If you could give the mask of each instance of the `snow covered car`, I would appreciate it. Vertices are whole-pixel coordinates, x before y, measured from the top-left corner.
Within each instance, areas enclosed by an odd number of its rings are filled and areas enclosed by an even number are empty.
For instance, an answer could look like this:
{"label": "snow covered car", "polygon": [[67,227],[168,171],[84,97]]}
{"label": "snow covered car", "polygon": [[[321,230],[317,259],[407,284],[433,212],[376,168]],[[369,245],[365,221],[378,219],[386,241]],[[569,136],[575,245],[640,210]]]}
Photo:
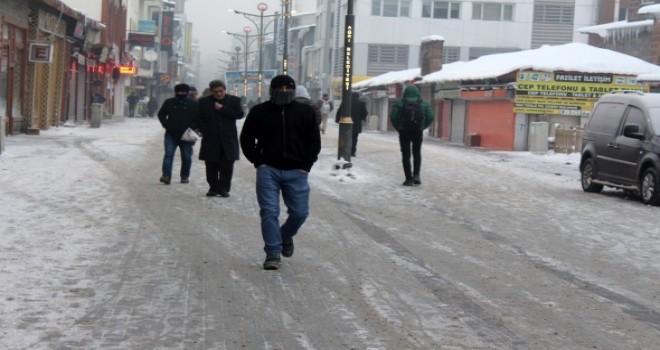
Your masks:
{"label": "snow covered car", "polygon": [[646,93],[639,91],[620,91],[603,95],[598,101],[585,129],[580,166],[582,187],[585,192],[601,192],[604,186],[618,188],[639,196],[645,204],[660,205],[660,93]]}

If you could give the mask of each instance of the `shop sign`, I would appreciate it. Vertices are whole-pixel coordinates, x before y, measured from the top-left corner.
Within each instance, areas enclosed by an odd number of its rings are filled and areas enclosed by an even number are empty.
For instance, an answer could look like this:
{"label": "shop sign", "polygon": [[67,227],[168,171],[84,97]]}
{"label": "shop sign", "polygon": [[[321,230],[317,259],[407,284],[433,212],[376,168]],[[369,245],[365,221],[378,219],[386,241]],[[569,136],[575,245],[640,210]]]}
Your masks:
{"label": "shop sign", "polygon": [[577,116],[589,116],[597,99],[609,92],[620,90],[633,90],[644,91],[649,89],[638,83],[635,76],[618,75],[614,74],[573,72],[558,71],[552,72],[530,71],[520,71],[517,76],[514,106],[514,112],[518,113],[539,114],[547,114]]}
{"label": "shop sign", "polygon": [[50,63],[52,60],[52,56],[53,52],[51,44],[35,43],[30,43],[29,48],[29,61],[37,63]]}

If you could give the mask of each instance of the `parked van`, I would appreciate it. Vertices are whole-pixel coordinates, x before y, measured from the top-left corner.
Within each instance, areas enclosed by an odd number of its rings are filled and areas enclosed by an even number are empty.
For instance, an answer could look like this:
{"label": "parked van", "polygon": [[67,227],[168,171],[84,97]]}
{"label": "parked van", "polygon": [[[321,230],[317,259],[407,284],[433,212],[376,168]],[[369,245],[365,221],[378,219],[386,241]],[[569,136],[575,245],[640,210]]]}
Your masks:
{"label": "parked van", "polygon": [[657,205],[660,201],[660,93],[646,93],[639,91],[620,91],[603,95],[598,101],[585,129],[580,167],[582,188],[586,192],[599,192],[606,186],[617,188],[641,196],[643,203]]}

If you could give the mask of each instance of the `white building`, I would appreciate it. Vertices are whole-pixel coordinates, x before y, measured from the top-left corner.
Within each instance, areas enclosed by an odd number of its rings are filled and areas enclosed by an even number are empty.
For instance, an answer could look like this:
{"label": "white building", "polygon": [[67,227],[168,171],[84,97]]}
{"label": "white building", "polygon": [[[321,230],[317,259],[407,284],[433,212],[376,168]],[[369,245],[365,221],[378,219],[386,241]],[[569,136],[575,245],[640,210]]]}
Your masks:
{"label": "white building", "polygon": [[[355,19],[355,28],[353,50],[353,82],[389,72],[419,67],[419,51],[421,39],[432,35],[439,35],[445,38],[443,62],[467,61],[489,54],[523,50],[537,48],[545,44],[553,45],[574,42],[587,43],[588,35],[576,32],[576,29],[594,24],[599,0],[508,0],[504,1],[482,0],[477,1],[405,0],[380,0],[360,1],[352,0]],[[307,67],[314,67],[313,75],[318,77],[325,92],[332,85],[333,77],[340,77],[343,71],[344,22],[347,9],[347,0],[317,0],[315,37],[313,47],[305,51]]]}

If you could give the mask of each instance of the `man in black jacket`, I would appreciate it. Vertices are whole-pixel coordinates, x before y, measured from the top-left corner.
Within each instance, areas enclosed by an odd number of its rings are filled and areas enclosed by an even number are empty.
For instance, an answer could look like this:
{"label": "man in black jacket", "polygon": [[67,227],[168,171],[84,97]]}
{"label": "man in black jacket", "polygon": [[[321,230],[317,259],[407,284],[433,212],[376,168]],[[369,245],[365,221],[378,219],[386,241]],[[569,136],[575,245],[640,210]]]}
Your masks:
{"label": "man in black jacket", "polygon": [[229,197],[234,166],[234,162],[239,159],[239,149],[238,134],[236,126],[236,120],[243,118],[244,114],[240,98],[226,93],[226,84],[221,80],[212,80],[209,84],[210,95],[203,97],[199,100],[199,106],[196,119],[196,125],[203,135],[200,152],[199,159],[205,161],[206,171],[206,178],[209,185],[209,190],[206,195],[210,197],[214,196]]}
{"label": "man in black jacket", "polygon": [[[356,155],[356,151],[358,139],[359,134],[362,132],[362,126],[363,122],[367,120],[368,112],[366,107],[366,103],[360,100],[360,96],[358,92],[351,92],[351,119],[353,123],[352,128],[352,139],[351,154],[354,158]],[[345,105],[343,100],[339,107],[338,113],[336,115],[336,122],[339,123],[339,118],[345,115],[347,111],[344,111]]]}
{"label": "man in black jacket", "polygon": [[160,181],[165,184],[170,185],[174,155],[178,146],[180,148],[181,156],[181,164],[180,175],[181,183],[189,183],[189,179],[192,160],[194,142],[183,141],[181,137],[187,129],[193,127],[195,116],[197,112],[197,102],[188,98],[189,86],[186,84],[179,84],[175,86],[175,97],[165,100],[158,113],[159,120],[166,132],[164,138],[165,153],[162,165],[162,174]]}
{"label": "man in black jacket", "polygon": [[[268,270],[280,268],[280,254],[285,257],[292,256],[294,249],[293,238],[309,215],[309,193],[308,174],[317,158],[321,148],[321,140],[319,128],[314,109],[310,105],[294,101],[295,81],[287,75],[280,75],[272,79],[270,86],[270,100],[252,107],[247,117],[240,136],[241,147],[246,158],[253,163],[257,171],[256,189],[258,202],[260,207],[261,227],[266,257],[263,267]],[[280,209],[280,191],[288,210],[288,217],[281,226],[279,221]]]}

